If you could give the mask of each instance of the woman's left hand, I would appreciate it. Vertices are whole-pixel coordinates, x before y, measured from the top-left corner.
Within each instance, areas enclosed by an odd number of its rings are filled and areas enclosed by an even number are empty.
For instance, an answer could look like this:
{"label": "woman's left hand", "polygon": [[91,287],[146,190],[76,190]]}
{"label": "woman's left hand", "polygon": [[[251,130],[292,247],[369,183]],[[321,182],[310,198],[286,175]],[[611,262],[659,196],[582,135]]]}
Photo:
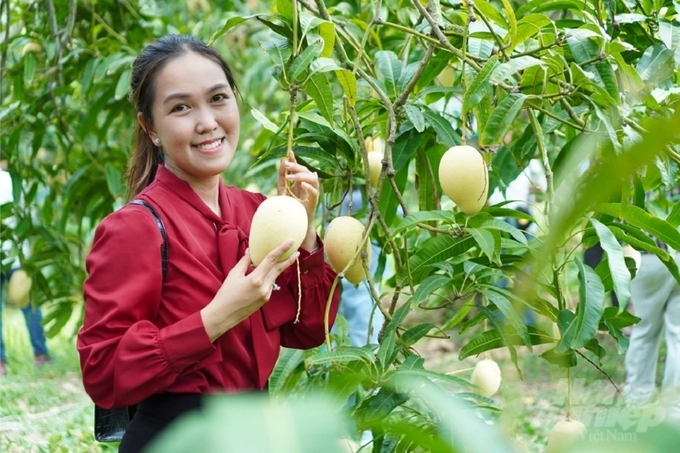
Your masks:
{"label": "woman's left hand", "polygon": [[[316,248],[316,231],[314,227],[314,221],[319,195],[319,182],[318,175],[297,162],[292,151],[287,158],[282,159],[279,167],[278,190],[279,195],[284,195],[293,196],[300,200],[306,209],[308,218],[308,229],[306,237],[301,246],[308,251]],[[290,192],[286,187],[287,182]]]}

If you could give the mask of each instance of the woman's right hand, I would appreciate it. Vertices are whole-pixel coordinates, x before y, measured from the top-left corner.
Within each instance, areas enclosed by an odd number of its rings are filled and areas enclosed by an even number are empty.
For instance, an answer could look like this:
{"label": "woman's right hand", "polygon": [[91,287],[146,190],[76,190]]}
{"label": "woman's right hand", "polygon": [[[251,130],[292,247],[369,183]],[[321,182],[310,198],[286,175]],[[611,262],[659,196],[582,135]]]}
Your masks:
{"label": "woman's right hand", "polygon": [[271,295],[276,278],[298,258],[299,252],[294,253],[286,259],[280,262],[277,260],[293,245],[293,239],[286,241],[270,252],[262,262],[249,273],[247,273],[252,264],[248,250],[229,273],[222,285],[211,302],[201,310],[202,321],[211,341],[214,341],[230,329],[245,319],[267,302]]}

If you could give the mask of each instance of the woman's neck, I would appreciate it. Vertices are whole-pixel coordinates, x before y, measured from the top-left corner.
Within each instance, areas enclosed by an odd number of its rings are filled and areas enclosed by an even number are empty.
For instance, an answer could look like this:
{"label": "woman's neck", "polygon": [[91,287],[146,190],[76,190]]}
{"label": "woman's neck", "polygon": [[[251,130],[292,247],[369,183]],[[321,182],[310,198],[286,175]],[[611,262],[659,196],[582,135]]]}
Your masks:
{"label": "woman's neck", "polygon": [[192,188],[208,207],[220,217],[221,217],[221,210],[219,200],[219,176],[213,181],[189,182],[189,183]]}

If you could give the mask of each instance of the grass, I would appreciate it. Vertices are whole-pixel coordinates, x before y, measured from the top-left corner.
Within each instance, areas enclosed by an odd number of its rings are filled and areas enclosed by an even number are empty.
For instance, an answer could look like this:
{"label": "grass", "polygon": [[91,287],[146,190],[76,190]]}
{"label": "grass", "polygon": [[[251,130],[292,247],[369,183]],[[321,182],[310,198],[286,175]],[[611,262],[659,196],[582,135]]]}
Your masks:
{"label": "grass", "polygon": [[61,453],[92,453],[118,451],[114,445],[100,444],[95,441],[92,432],[93,405],[82,386],[76,349],[75,340],[72,336],[73,328],[66,328],[57,336],[48,340],[48,347],[53,361],[37,369],[33,364],[33,355],[21,310],[5,306],[3,310],[3,326],[6,351],[9,364],[8,374],[0,378],[0,451],[7,453],[29,453],[38,452]]}

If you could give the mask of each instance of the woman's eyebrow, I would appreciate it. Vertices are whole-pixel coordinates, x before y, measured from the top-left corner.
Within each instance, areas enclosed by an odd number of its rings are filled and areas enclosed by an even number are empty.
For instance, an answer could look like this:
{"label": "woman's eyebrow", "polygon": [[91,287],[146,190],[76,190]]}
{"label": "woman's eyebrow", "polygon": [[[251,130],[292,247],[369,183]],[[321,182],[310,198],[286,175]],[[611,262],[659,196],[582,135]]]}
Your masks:
{"label": "woman's eyebrow", "polygon": [[[166,97],[162,104],[166,104],[171,101],[177,99],[183,99],[191,97],[191,95],[186,93],[173,93]],[[226,83],[221,82],[214,85],[206,91],[209,93],[222,89],[228,89],[230,86]]]}

